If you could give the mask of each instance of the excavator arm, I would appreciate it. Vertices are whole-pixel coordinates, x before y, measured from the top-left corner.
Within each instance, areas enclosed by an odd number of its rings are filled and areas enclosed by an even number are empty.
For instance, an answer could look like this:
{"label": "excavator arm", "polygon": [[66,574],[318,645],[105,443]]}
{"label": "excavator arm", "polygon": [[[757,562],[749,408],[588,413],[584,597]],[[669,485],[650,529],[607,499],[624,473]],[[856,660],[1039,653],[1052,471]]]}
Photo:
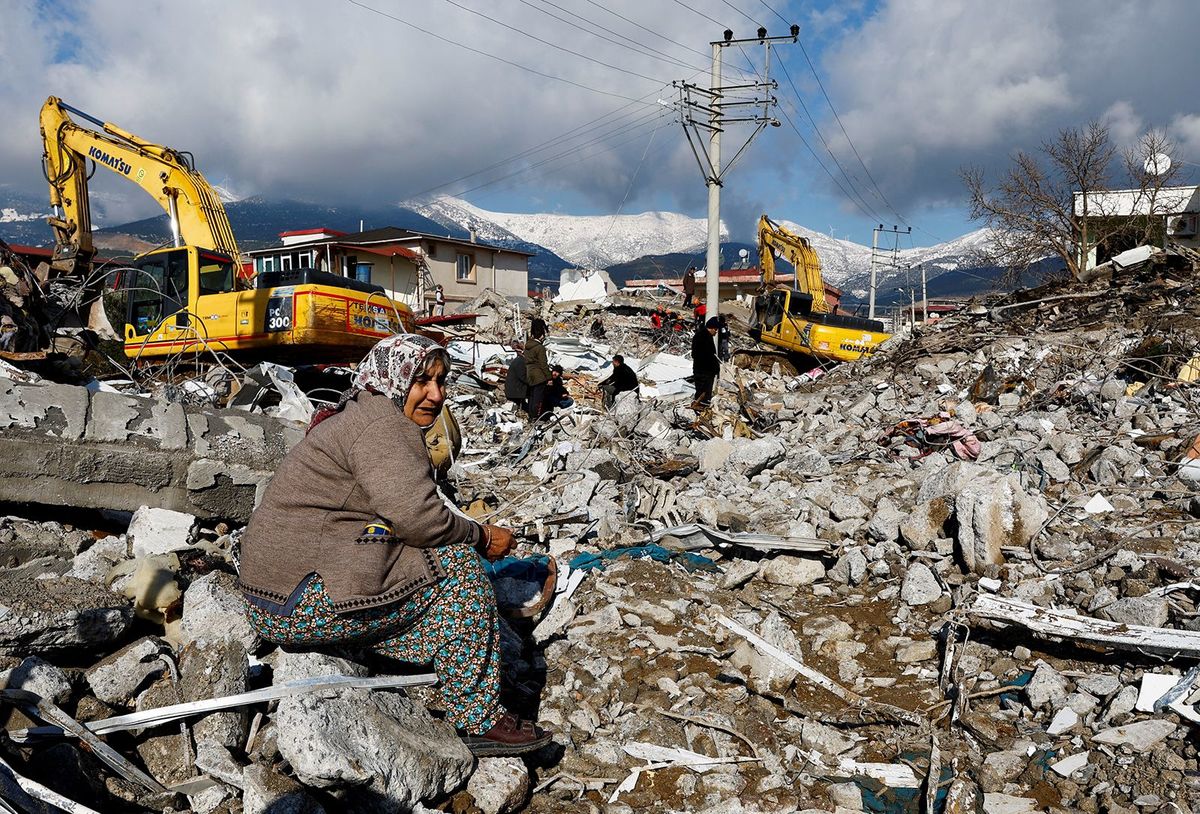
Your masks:
{"label": "excavator arm", "polygon": [[794,266],[798,287],[812,298],[812,312],[817,313],[829,313],[833,310],[827,302],[819,258],[807,239],[793,234],[763,214],[758,224],[758,242],[760,266],[762,270],[764,288],[771,288],[775,279],[775,257],[777,253]]}
{"label": "excavator arm", "polygon": [[[217,193],[194,167],[188,154],[150,143],[110,123],[104,122],[68,105],[56,97],[49,97],[41,110],[40,120],[44,151],[44,169],[50,189],[50,201],[56,212],[49,220],[56,236],[54,269],[71,274],[84,271],[94,255],[88,194],[88,159],[117,173],[143,188],[170,215],[173,244],[220,251],[237,261],[238,250],[230,223]],[[70,118],[72,113],[98,126],[99,132],[82,127]]]}

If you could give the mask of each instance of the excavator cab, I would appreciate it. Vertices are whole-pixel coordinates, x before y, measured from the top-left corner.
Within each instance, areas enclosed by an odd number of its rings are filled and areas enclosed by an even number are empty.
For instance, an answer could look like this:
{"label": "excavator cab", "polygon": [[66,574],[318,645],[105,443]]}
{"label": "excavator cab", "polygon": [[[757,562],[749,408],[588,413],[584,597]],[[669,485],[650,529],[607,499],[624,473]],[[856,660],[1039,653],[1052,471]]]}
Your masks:
{"label": "excavator cab", "polygon": [[231,257],[215,251],[187,246],[157,250],[141,256],[135,261],[123,280],[127,295],[127,317],[125,329],[125,340],[128,347],[148,347],[163,341],[178,339],[181,333],[190,333],[202,341],[206,332],[203,318],[196,313],[198,297],[234,291],[236,265]]}

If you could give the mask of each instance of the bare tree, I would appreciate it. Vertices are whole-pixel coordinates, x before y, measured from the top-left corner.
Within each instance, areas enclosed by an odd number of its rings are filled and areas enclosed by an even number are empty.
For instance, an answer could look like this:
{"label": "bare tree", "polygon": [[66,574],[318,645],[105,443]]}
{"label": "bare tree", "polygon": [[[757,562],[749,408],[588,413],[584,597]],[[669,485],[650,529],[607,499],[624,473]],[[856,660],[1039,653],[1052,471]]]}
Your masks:
{"label": "bare tree", "polygon": [[[1106,126],[1094,120],[1083,127],[1062,129],[1053,140],[1043,143],[1037,153],[1017,152],[1013,163],[994,189],[988,187],[982,169],[967,167],[959,171],[970,196],[972,220],[983,220],[993,233],[990,261],[1018,272],[1047,257],[1059,257],[1074,278],[1086,267],[1090,248],[1120,236],[1139,235],[1146,240],[1160,228],[1162,218],[1178,201],[1164,191],[1178,178],[1178,166],[1160,158],[1171,155],[1172,145],[1159,133],[1150,133],[1123,154],[1118,167],[1117,152]],[[1114,190],[1113,175],[1117,172],[1126,194],[1119,196],[1097,195]]]}

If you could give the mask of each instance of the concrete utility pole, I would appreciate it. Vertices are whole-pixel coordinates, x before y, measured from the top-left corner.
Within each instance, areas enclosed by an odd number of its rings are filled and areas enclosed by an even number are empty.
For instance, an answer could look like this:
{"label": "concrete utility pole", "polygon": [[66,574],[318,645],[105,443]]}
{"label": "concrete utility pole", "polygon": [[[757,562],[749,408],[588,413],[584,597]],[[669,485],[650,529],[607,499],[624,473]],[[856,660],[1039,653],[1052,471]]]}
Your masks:
{"label": "concrete utility pole", "polygon": [[872,229],[872,248],[870,264],[870,273],[868,319],[875,319],[875,304],[877,285],[877,275],[876,268],[878,248],[878,236],[882,233],[889,233],[896,236],[895,245],[892,252],[893,257],[888,266],[896,269],[899,246],[898,235],[903,234],[911,234],[912,226],[908,227],[906,232],[902,232],[895,224],[891,229],[885,229],[883,223]]}
{"label": "concrete utility pole", "polygon": [[875,319],[875,306],[877,282],[875,265],[876,261],[877,245],[878,233],[884,228],[881,223],[877,228],[872,228],[872,247],[870,261],[870,275],[869,290],[868,319]]}
{"label": "concrete utility pole", "polygon": [[712,48],[711,90],[712,94],[710,119],[709,164],[712,173],[706,180],[708,192],[708,234],[706,258],[706,276],[705,281],[706,316],[716,317],[719,313],[720,230],[721,122],[722,45],[714,41]]}
{"label": "concrete utility pole", "polygon": [[923,263],[920,266],[923,310],[923,322],[928,322],[929,314],[928,310],[929,308],[927,291],[926,270]]}
{"label": "concrete utility pole", "polygon": [[[672,84],[679,89],[680,97],[677,107],[685,134],[701,169],[708,191],[708,232],[705,277],[706,315],[711,318],[719,315],[720,255],[720,189],[724,178],[757,135],[768,126],[780,126],[780,122],[770,116],[770,108],[778,102],[771,93],[779,84],[768,78],[771,43],[782,41],[797,42],[800,26],[792,25],[788,36],[768,37],[766,28],[759,28],[755,38],[734,39],[732,30],[725,30],[723,40],[712,42],[712,67],[710,85],[707,89],[682,81],[676,81]],[[722,49],[730,46],[756,43],[764,46],[766,63],[762,81],[739,85],[724,85],[722,75]],[[726,126],[735,123],[754,124],[753,130],[727,165],[722,166],[721,137]],[[747,115],[731,115],[731,111],[741,107],[749,108]],[[704,149],[701,130],[708,130],[708,149]]]}

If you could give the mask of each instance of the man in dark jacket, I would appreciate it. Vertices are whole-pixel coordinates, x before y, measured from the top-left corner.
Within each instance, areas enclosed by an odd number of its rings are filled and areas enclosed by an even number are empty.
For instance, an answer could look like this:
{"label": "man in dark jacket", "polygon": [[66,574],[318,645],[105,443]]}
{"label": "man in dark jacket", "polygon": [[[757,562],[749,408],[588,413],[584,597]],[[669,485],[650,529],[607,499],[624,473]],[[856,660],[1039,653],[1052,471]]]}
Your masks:
{"label": "man in dark jacket", "polygon": [[606,407],[611,407],[619,393],[637,389],[639,385],[636,373],[626,364],[622,355],[618,354],[613,357],[612,362],[613,367],[612,372],[599,386],[604,395],[604,403]]}
{"label": "man in dark jacket", "polygon": [[551,375],[546,350],[542,342],[548,330],[543,319],[535,318],[531,321],[530,338],[526,343],[524,348],[525,368],[525,377],[528,385],[527,410],[529,417],[536,420],[541,414],[546,382],[550,379]]}
{"label": "man in dark jacket", "polygon": [[505,397],[515,405],[518,410],[524,410],[526,399],[528,395],[528,385],[526,381],[525,360],[519,352],[509,364],[505,382]]}
{"label": "man in dark jacket", "polygon": [[684,295],[684,307],[688,307],[692,305],[695,294],[696,282],[696,267],[689,267],[683,278],[682,284]]}
{"label": "man in dark jacket", "polygon": [[543,399],[542,414],[549,413],[556,409],[564,409],[573,405],[573,401],[570,397],[566,388],[566,384],[563,378],[564,368],[560,365],[556,364],[551,367],[551,377],[546,384]]}
{"label": "man in dark jacket", "polygon": [[716,379],[720,371],[720,362],[714,340],[719,328],[719,320],[714,317],[707,320],[703,327],[697,329],[692,338],[693,377],[696,391],[694,400],[691,405],[692,409],[699,411],[710,406]]}

